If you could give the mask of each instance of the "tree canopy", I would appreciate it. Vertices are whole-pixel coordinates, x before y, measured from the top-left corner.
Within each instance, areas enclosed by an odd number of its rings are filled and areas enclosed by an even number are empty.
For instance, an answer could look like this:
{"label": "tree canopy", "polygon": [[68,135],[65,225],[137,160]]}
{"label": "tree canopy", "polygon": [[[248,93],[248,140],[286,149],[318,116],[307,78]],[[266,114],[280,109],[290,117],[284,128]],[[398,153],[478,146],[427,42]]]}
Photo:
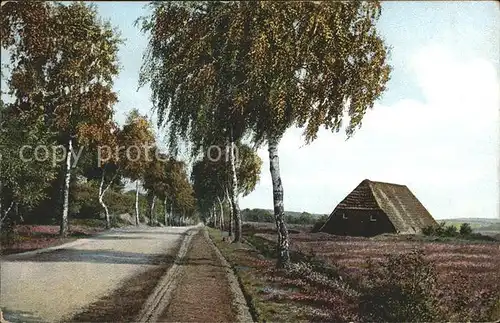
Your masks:
{"label": "tree canopy", "polygon": [[141,83],[151,83],[154,105],[158,111],[161,123],[167,124],[170,129],[170,145],[175,146],[182,140],[192,142],[196,151],[223,138],[234,142],[249,134],[255,146],[268,143],[276,222],[279,234],[280,259],[288,262],[288,238],[284,220],[283,189],[279,170],[278,145],[283,133],[291,126],[302,126],[306,143],[314,141],[321,126],[336,132],[341,129],[343,121],[347,118],[346,134],[349,138],[359,126],[365,113],[381,95],[389,78],[390,68],[387,62],[388,49],[375,28],[381,12],[380,2],[376,1],[269,2],[265,1],[226,2],[220,1],[197,1],[186,3],[172,2],[151,4],[152,14],[140,20],[142,30],[150,33],[150,40],[141,75]]}

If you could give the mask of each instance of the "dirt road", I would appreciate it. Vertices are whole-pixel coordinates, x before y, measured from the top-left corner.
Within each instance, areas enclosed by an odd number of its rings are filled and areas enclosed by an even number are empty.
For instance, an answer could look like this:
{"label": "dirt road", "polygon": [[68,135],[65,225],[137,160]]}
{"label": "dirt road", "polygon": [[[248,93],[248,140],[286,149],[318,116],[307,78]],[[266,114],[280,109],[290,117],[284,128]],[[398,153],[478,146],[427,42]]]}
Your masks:
{"label": "dirt road", "polygon": [[184,233],[192,227],[174,228],[157,228],[142,227],[116,230],[93,238],[83,239],[53,251],[31,255],[11,255],[1,259],[1,281],[0,304],[5,319],[9,321],[37,322],[44,321],[59,321],[69,317],[74,313],[116,288],[123,282],[138,273],[155,267],[155,258],[166,254],[174,257],[178,245],[181,241]]}
{"label": "dirt road", "polygon": [[[163,322],[251,322],[252,318],[246,306],[246,302],[240,289],[236,279],[231,277],[232,270],[217,252],[206,232],[200,231],[193,238],[186,256],[182,262],[182,270],[177,283],[177,287],[171,296],[167,307],[156,321]],[[234,284],[230,281],[234,279]]]}

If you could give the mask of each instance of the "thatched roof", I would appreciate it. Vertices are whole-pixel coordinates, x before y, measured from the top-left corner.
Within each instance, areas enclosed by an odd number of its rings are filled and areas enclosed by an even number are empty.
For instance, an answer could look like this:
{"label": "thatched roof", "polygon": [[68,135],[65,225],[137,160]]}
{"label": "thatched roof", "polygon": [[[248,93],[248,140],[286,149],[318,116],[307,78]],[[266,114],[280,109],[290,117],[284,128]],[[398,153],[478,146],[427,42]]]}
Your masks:
{"label": "thatched roof", "polygon": [[403,185],[372,181],[365,179],[345,198],[339,204],[335,209],[353,209],[382,210],[388,217],[394,226],[397,232],[405,233],[418,232],[425,226],[437,224],[431,215],[410,190],[407,186]]}

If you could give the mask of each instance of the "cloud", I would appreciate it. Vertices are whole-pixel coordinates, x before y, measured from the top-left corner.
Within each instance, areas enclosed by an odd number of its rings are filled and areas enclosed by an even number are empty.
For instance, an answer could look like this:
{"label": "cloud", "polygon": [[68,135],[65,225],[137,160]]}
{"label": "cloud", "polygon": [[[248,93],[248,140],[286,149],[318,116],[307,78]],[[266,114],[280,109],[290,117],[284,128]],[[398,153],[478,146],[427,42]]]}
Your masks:
{"label": "cloud", "polygon": [[[418,87],[423,95],[423,100],[403,99],[387,107],[379,103],[365,116],[362,128],[347,142],[343,133],[333,134],[321,129],[317,140],[304,148],[300,129],[289,129],[282,140],[279,150],[282,176],[285,193],[285,207],[289,210],[330,213],[338,202],[365,178],[408,185],[436,218],[459,217],[498,217],[498,175],[497,171],[499,139],[498,132],[500,84],[494,64],[488,60],[476,58],[465,58],[443,46],[429,44],[413,55],[408,64],[414,78],[410,81]],[[264,159],[262,178],[255,192],[242,199],[241,207],[259,207],[272,208],[272,192],[267,150],[261,149],[258,154]]]}

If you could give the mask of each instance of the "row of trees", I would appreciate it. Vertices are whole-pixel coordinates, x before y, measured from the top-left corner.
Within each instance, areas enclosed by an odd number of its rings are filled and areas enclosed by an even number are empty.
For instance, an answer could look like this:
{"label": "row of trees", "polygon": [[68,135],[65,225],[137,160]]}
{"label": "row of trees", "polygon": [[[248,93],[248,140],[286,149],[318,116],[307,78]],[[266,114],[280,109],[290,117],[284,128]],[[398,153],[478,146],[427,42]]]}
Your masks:
{"label": "row of trees", "polygon": [[[100,182],[97,194],[106,219],[106,226],[110,227],[110,215],[104,200],[105,194],[111,187],[125,179],[136,183],[135,219],[139,225],[138,199],[141,181],[149,197],[150,211],[154,209],[156,198],[161,198],[171,211],[175,208],[186,216],[193,214],[195,209],[194,195],[185,164],[160,152],[150,122],[135,110],[131,111],[124,126],[120,127],[113,119],[113,107],[117,100],[117,95],[113,90],[113,81],[119,71],[118,47],[123,41],[110,24],[102,21],[93,6],[84,3],[28,2],[2,2],[1,25],[1,47],[9,56],[9,64],[2,71],[2,79],[6,80],[8,103],[2,101],[0,109],[1,134],[0,139],[1,152],[0,167],[0,224],[17,213],[35,208],[48,199],[53,210],[55,204],[60,204],[60,235],[68,235],[68,219],[71,184],[80,176]],[[165,222],[168,223],[169,212],[165,211]]]}
{"label": "row of trees", "polygon": [[[216,148],[216,153],[212,156],[212,150],[194,163],[191,175],[198,204],[198,208],[202,214],[208,214],[209,221],[222,230],[226,229],[232,237],[233,227],[234,210],[230,193],[232,177],[231,168],[227,166],[231,158],[230,155],[234,154],[236,176],[238,183],[236,194],[238,200],[238,196],[245,196],[251,193],[254,189],[260,178],[262,160],[250,146],[241,143],[232,147],[227,147],[211,146]],[[234,231],[241,235],[241,219],[235,220]],[[228,227],[225,229],[224,210],[229,209]],[[239,205],[235,204],[239,214]]]}
{"label": "row of trees", "polygon": [[[180,145],[188,142],[193,156],[203,155],[208,147],[214,144],[232,146],[248,141],[254,149],[267,143],[273,189],[274,213],[278,237],[278,266],[287,266],[289,262],[289,241],[284,217],[283,190],[279,167],[278,147],[285,130],[293,126],[303,127],[306,144],[315,139],[320,127],[338,132],[346,118],[348,138],[358,128],[365,113],[383,93],[391,71],[386,61],[388,50],[376,29],[376,22],[381,12],[380,2],[376,1],[337,1],[285,2],[250,1],[227,2],[223,1],[196,1],[192,2],[154,2],[150,4],[151,14],[136,21],[145,33],[149,35],[149,43],[140,77],[141,85],[150,84],[153,95],[153,103],[160,117],[159,123],[169,129],[168,141],[170,150],[174,153]],[[241,182],[238,181],[236,161],[231,149],[229,153],[226,182],[221,187],[227,188],[235,225],[234,242],[241,240],[241,218],[238,204]],[[221,196],[221,189],[210,185],[198,188],[203,191],[205,209],[210,209]],[[217,169],[207,170],[202,163],[196,171],[218,173]]]}
{"label": "row of trees", "polygon": [[[88,156],[103,157],[101,147],[118,148],[116,155],[108,152],[92,172],[100,179],[99,198],[105,212],[104,194],[117,178],[124,177],[136,182],[137,197],[140,180],[148,192],[151,210],[158,198],[175,200],[187,213],[194,212],[195,205],[214,216],[214,205],[229,204],[234,222],[234,242],[241,241],[241,218],[238,202],[239,196],[252,190],[257,180],[261,162],[256,158],[255,149],[267,143],[273,189],[274,212],[278,236],[279,265],[285,266],[289,263],[287,230],[284,219],[283,190],[279,168],[278,145],[286,129],[293,126],[303,127],[306,144],[315,139],[320,127],[339,132],[343,120],[347,119],[346,131],[349,138],[359,126],[366,111],[383,92],[390,73],[387,63],[387,48],[378,34],[375,25],[380,15],[380,2],[241,2],[197,1],[193,2],[152,2],[150,15],[137,21],[143,31],[149,34],[149,44],[140,77],[140,85],[150,84],[160,124],[168,130],[169,159],[154,144],[154,136],[146,119],[134,112],[121,130],[113,120],[113,105],[118,99],[112,89],[113,81],[119,70],[117,51],[122,40],[112,28],[98,18],[95,8],[81,3],[8,2],[2,5],[1,46],[10,54],[8,94],[13,100],[2,108],[3,145],[0,178],[2,220],[7,217],[14,207],[34,204],[44,196],[46,186],[61,187],[61,235],[67,234],[70,184],[76,174],[84,172],[84,167],[75,167],[84,147]],[[16,159],[20,148],[27,143],[65,147],[58,152],[64,157],[51,164],[34,160],[27,162]],[[192,178],[199,202],[195,204],[185,165],[173,159],[184,144],[188,144],[195,162]],[[146,161],[137,150],[132,158],[120,151],[121,145],[147,147],[143,154],[155,152],[153,161]],[[227,164],[207,159],[207,149],[213,145],[225,148]],[[233,147],[239,147],[249,153],[238,162]],[[136,223],[138,218],[138,209],[136,201]]]}

